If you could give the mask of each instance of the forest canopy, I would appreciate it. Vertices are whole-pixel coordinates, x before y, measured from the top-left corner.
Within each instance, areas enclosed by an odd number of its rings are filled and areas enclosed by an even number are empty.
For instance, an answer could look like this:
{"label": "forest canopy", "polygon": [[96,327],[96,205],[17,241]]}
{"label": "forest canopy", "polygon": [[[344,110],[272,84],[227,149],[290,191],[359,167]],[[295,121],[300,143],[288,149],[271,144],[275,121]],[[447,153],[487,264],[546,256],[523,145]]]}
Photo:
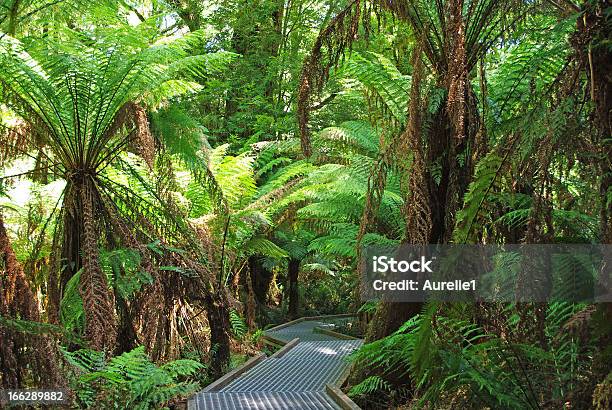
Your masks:
{"label": "forest canopy", "polygon": [[[601,0],[0,0],[0,404],[14,404],[6,392],[27,389],[65,390],[65,404],[73,408],[186,408],[188,398],[261,355],[293,347],[272,337],[273,326],[304,318],[343,317],[334,327],[316,331],[343,340],[362,340],[345,360],[347,373],[334,394],[363,409],[607,409],[612,407],[612,292],[609,273],[612,235],[611,4]],[[432,298],[399,301],[384,297],[363,297],[364,273],[373,249],[461,245],[506,248],[487,268],[487,275],[507,280],[504,299],[451,302]],[[550,291],[528,301],[521,298],[534,282],[557,286],[557,295],[570,295],[579,284],[546,276],[533,278],[533,267],[540,262],[600,290],[599,299],[556,298]],[[551,259],[522,257],[511,250],[542,246],[593,246],[605,256],[592,270],[577,254]]]}

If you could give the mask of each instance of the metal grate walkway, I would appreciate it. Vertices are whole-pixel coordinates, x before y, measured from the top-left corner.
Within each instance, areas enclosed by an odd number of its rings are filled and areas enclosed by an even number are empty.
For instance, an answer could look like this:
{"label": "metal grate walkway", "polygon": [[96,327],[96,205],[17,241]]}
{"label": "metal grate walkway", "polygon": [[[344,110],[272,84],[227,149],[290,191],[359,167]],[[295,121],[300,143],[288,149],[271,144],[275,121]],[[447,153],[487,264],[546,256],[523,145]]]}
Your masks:
{"label": "metal grate walkway", "polygon": [[283,327],[270,329],[265,334],[286,342],[299,338],[300,342],[280,357],[267,357],[226,385],[215,391],[202,391],[188,401],[188,410],[232,410],[237,409],[270,410],[306,409],[318,410],[342,408],[326,393],[326,384],[336,384],[350,365],[346,357],[362,344],[361,340],[348,340],[336,338],[332,335],[316,332],[315,327],[332,330],[348,318],[331,318],[329,319],[305,320]]}

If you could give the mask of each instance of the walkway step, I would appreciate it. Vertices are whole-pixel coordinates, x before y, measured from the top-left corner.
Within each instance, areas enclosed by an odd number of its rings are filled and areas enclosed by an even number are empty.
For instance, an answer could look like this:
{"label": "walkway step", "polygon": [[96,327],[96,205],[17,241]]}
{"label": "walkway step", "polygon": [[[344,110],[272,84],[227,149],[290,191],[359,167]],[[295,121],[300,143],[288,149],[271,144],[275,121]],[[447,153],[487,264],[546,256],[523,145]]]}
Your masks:
{"label": "walkway step", "polygon": [[337,410],[342,409],[324,392],[243,392],[201,393],[197,395],[189,401],[189,409],[198,410],[241,410],[243,409],[250,410]]}
{"label": "walkway step", "polygon": [[315,361],[337,358],[343,358],[348,356],[355,350],[360,347],[363,342],[360,340],[352,340],[348,341],[344,340],[335,340],[331,341],[317,341],[300,343],[284,355],[285,358],[299,358],[299,359]]}
{"label": "walkway step", "polygon": [[342,358],[326,359],[325,361],[315,362],[307,360],[283,358],[281,359],[268,359],[241,376],[220,391],[276,391],[280,392],[295,391],[323,391],[326,384],[335,382],[350,364]]}
{"label": "walkway step", "polygon": [[336,337],[320,333],[314,332],[314,328],[317,327],[325,329],[334,330],[338,324],[344,323],[348,319],[345,318],[341,319],[336,319],[332,321],[314,320],[308,320],[302,321],[290,326],[281,328],[277,330],[270,330],[265,333],[277,338],[287,341],[300,337],[300,341],[320,341],[327,340],[329,341],[338,340]]}

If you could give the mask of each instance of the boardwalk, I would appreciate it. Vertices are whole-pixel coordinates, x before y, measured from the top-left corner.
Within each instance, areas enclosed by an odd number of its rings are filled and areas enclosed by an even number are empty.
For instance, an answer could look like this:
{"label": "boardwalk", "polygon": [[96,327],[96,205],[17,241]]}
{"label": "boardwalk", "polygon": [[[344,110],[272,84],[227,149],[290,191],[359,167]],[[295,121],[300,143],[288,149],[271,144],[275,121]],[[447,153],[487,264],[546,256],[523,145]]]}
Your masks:
{"label": "boardwalk", "polygon": [[320,329],[332,330],[340,322],[347,318],[331,318],[307,319],[274,328],[266,332],[266,336],[288,343],[295,339],[300,339],[285,348],[280,357],[271,356],[258,361],[253,367],[234,378],[226,385],[212,386],[197,394],[188,401],[189,410],[226,410],[241,409],[264,410],[313,409],[311,410],[341,409],[340,405],[328,394],[329,389],[326,385],[335,385],[349,369],[349,363],[345,360],[347,355],[360,346],[362,341],[357,339],[349,340],[336,337],[332,334],[321,333]]}

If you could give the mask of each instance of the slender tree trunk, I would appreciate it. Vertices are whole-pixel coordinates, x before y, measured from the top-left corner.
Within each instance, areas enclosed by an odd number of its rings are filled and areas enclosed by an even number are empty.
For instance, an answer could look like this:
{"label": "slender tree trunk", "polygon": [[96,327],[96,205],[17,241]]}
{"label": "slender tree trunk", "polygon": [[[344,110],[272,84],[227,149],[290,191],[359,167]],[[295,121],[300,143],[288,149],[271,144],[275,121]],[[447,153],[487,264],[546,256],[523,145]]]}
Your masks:
{"label": "slender tree trunk", "polygon": [[16,32],[17,27],[18,13],[21,1],[22,0],[14,0],[9,8],[8,13],[8,26],[7,33],[12,36],[14,36]]}
{"label": "slender tree trunk", "polygon": [[251,277],[251,273],[249,269],[246,270],[247,273],[246,280],[245,279],[247,290],[246,313],[246,321],[250,331],[256,329],[256,309],[257,305],[255,296]]}
{"label": "slender tree trunk", "polygon": [[256,304],[251,275],[250,267],[247,259],[247,263],[242,268],[240,273],[239,288],[238,295],[239,293],[240,300],[243,304],[244,308],[243,312],[245,317],[245,321],[249,330],[252,331],[256,328],[255,312],[256,308]]}
{"label": "slender tree trunk", "polygon": [[299,305],[299,299],[298,278],[299,274],[300,260],[296,259],[290,259],[288,263],[288,290],[289,300],[288,313],[290,318],[294,319],[298,317]]}
{"label": "slender tree trunk", "polygon": [[382,301],[384,302],[379,303],[368,328],[366,335],[366,341],[374,341],[386,337],[395,331],[409,319],[420,313],[422,307],[422,303],[404,302],[403,303]]}

